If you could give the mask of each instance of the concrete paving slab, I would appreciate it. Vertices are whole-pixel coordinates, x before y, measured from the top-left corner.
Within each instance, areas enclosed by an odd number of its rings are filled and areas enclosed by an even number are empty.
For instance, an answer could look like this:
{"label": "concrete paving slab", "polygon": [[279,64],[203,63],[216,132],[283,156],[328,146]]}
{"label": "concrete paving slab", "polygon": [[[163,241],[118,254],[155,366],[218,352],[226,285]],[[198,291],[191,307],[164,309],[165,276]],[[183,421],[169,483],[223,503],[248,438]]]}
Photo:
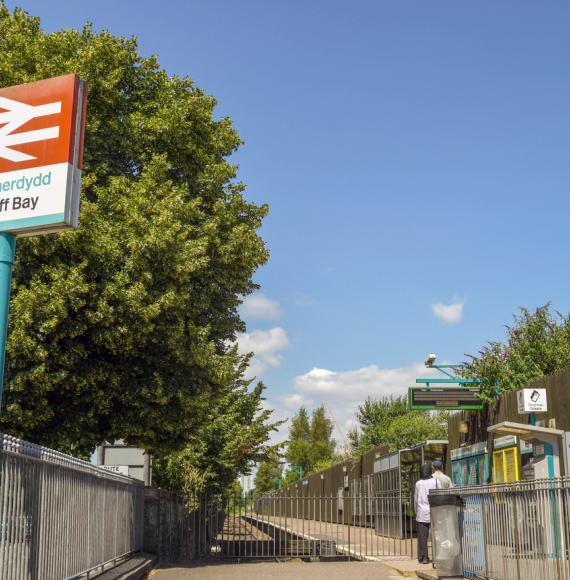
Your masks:
{"label": "concrete paving slab", "polygon": [[[417,577],[422,579],[425,580],[438,580],[437,572],[434,570],[430,571],[418,571],[417,576]],[[464,577],[458,577],[457,580],[460,580]],[[450,579],[448,580],[452,580],[454,579]]]}
{"label": "concrete paving slab", "polygon": [[421,573],[425,574],[429,578],[437,578],[437,575],[432,565],[433,564],[421,564],[416,561],[418,560],[406,560],[404,561],[385,561],[384,564],[388,567],[399,573],[401,576],[410,577],[422,577],[418,575]]}
{"label": "concrete paving slab", "polygon": [[290,561],[285,563],[269,562],[234,564],[229,563],[194,565],[187,567],[161,567],[152,571],[149,576],[149,580],[346,580],[351,577],[360,580],[394,580],[403,578],[396,571],[376,562],[312,562]]}

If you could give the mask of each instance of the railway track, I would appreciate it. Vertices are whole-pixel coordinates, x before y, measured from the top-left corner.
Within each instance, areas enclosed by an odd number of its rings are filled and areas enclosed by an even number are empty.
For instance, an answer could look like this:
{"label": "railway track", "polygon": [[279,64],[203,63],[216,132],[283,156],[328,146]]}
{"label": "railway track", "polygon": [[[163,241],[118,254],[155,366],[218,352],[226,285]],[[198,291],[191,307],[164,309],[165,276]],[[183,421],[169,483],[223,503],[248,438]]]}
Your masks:
{"label": "railway track", "polygon": [[226,542],[263,541],[271,541],[274,539],[260,530],[259,528],[244,520],[242,516],[235,515],[237,516],[228,516],[221,531],[218,533],[217,540]]}

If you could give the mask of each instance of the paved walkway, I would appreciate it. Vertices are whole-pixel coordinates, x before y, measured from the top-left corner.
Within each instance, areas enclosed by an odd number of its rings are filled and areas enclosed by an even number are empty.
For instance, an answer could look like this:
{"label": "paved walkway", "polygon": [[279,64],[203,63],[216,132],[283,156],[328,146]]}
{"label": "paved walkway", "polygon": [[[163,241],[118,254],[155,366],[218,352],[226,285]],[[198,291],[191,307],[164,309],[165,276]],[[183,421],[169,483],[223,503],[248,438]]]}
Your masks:
{"label": "paved walkway", "polygon": [[403,578],[397,572],[380,563],[372,562],[350,562],[307,563],[296,561],[292,561],[284,563],[266,562],[238,564],[217,564],[197,565],[186,567],[159,568],[150,573],[149,580],[345,580],[350,577],[360,580],[394,580]]}
{"label": "paved walkway", "polygon": [[337,552],[364,561],[415,560],[417,552],[417,540],[410,538],[403,540],[390,538],[377,535],[373,529],[369,528],[304,519],[265,516],[249,516],[253,523],[257,522],[259,524],[268,523],[283,531],[293,534],[301,538],[319,540],[329,539],[335,541]]}

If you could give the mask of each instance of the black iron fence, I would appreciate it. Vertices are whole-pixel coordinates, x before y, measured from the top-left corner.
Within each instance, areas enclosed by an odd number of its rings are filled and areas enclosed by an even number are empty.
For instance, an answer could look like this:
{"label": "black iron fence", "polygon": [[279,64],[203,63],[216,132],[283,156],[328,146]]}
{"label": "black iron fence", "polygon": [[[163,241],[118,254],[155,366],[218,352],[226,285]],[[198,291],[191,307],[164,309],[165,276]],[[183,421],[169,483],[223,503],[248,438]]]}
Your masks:
{"label": "black iron fence", "polygon": [[460,514],[460,526],[464,574],[471,577],[491,578],[497,580],[570,580],[570,478],[557,478],[496,485],[477,486],[430,492],[439,495],[450,493],[460,495],[465,502]]}
{"label": "black iron fence", "polygon": [[142,548],[143,485],[135,480],[105,471],[79,459],[0,433],[0,579],[5,580],[18,580],[26,578],[46,580],[61,580],[100,569],[103,565],[117,561]]}
{"label": "black iron fence", "polygon": [[238,496],[202,499],[194,512],[194,534],[200,547],[199,556],[206,557],[246,559],[271,558],[338,558],[362,560],[401,559],[416,557],[415,524],[411,508],[406,502],[402,502],[399,494],[388,494],[371,496],[340,494],[325,496]]}

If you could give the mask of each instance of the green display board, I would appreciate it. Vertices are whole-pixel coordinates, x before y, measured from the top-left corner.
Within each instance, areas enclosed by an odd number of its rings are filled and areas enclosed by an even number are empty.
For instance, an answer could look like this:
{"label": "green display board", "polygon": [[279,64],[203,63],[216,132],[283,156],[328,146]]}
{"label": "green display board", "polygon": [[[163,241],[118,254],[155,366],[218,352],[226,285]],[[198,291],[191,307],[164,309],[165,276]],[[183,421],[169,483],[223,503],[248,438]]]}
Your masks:
{"label": "green display board", "polygon": [[480,391],[480,387],[433,387],[429,388],[421,387],[409,387],[408,400],[409,408],[413,410],[481,410],[483,407],[483,402],[479,395]]}

